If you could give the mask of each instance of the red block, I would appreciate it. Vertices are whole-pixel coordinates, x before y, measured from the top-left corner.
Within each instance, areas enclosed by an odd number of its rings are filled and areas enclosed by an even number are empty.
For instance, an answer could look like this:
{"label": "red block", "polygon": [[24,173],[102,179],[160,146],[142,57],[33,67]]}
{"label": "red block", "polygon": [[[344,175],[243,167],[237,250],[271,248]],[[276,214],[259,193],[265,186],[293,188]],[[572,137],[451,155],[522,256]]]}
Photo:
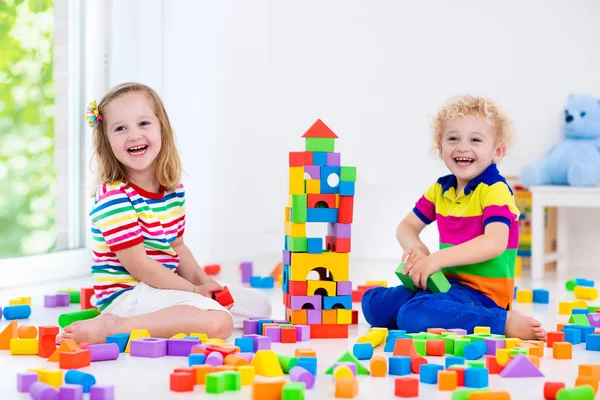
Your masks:
{"label": "red block", "polygon": [[175,372],[170,375],[170,390],[177,392],[188,392],[194,390],[195,380],[195,376],[193,373],[185,372]]}
{"label": "red block", "polygon": [[498,374],[504,369],[506,365],[502,365],[497,362],[497,360],[496,356],[488,355],[486,355],[486,367],[488,370],[490,375],[491,374]]}
{"label": "red block", "polygon": [[210,352],[217,352],[222,354],[222,355],[224,359],[227,355],[234,354],[237,352],[239,348],[235,347],[231,348],[225,348],[209,346],[207,349],[207,354],[210,354]]}
{"label": "red block", "polygon": [[419,397],[419,380],[415,377],[404,377],[400,378],[395,378],[395,396],[403,398],[415,397]]}
{"label": "red block", "polygon": [[228,286],[223,286],[223,289],[219,291],[215,292],[213,292],[212,297],[215,300],[220,304],[225,307],[230,306],[228,305],[234,304],[234,301],[227,287]]}
{"label": "red block", "polygon": [[562,332],[550,331],[552,332],[547,332],[547,345],[548,349],[554,347],[552,346],[554,342],[564,342],[565,340],[565,334],[566,333]]}
{"label": "red block", "polygon": [[426,354],[429,356],[444,356],[445,352],[445,341],[443,340],[439,340],[431,339],[426,341]]}
{"label": "red block", "polygon": [[307,296],[307,281],[289,281],[288,290],[290,295],[293,296]]}
{"label": "red block", "polygon": [[338,219],[338,223],[353,223],[353,210],[354,196],[339,196]]}
{"label": "red block", "polygon": [[361,291],[365,292],[370,289],[382,286],[380,285],[376,285],[373,284],[369,285],[359,285],[357,286],[357,290],[361,290]]}
{"label": "red block", "polygon": [[360,290],[352,290],[352,301],[353,303],[356,302],[360,303],[362,301],[362,297],[364,293],[364,291]]}
{"label": "red block", "polygon": [[304,164],[305,166],[309,166],[313,165],[313,152],[305,151],[307,152],[303,152],[303,156]]}
{"label": "red block", "polygon": [[95,308],[91,303],[91,298],[95,293],[94,289],[92,288],[81,288],[80,291],[80,309],[83,310],[94,308]]}
{"label": "red block", "polygon": [[358,324],[358,319],[359,315],[358,314],[358,310],[352,310],[352,323],[350,324],[354,325]]}
{"label": "red block", "polygon": [[322,338],[348,338],[348,325],[336,324],[316,324],[314,325],[310,325],[310,335],[311,339]]}
{"label": "red block", "polygon": [[328,236],[326,236],[326,249],[333,252],[342,253],[347,253],[351,251],[351,238],[339,238]]}
{"label": "red block", "polygon": [[304,152],[289,152],[289,166],[303,166],[304,164]]}
{"label": "red block", "polygon": [[544,383],[544,398],[549,400],[553,400],[556,399],[557,392],[561,389],[565,388],[565,383],[561,382],[551,382],[549,381]]}
{"label": "red block", "polygon": [[336,208],[336,194],[307,194],[307,208],[325,208],[318,204],[323,203],[327,205],[326,209],[327,208],[334,209]]}
{"label": "red block", "polygon": [[457,373],[457,386],[464,386],[464,380],[465,368],[461,368],[457,366],[452,366],[447,369],[449,371],[456,371]]}
{"label": "red block", "polygon": [[86,349],[82,349],[69,352],[64,352],[60,353],[59,358],[59,368],[64,369],[77,369],[89,366],[91,365],[91,354],[90,350]]}
{"label": "red block", "polygon": [[59,332],[59,328],[56,326],[39,326],[39,356],[45,358],[49,358],[53,354],[56,349],[56,337]]}
{"label": "red block", "polygon": [[221,267],[219,264],[210,264],[212,265],[207,265],[203,267],[205,273],[210,276],[213,275],[218,275],[216,274],[220,273]]}
{"label": "red block", "polygon": [[426,364],[428,364],[428,362],[425,358],[420,356],[416,356],[416,357],[411,358],[411,372],[415,373],[416,374],[420,373],[420,366]]}
{"label": "red block", "polygon": [[[281,343],[296,343],[297,341],[297,329],[294,327],[283,327],[285,328],[281,328]],[[311,327],[311,332],[312,330],[312,326],[314,326],[313,324]]]}

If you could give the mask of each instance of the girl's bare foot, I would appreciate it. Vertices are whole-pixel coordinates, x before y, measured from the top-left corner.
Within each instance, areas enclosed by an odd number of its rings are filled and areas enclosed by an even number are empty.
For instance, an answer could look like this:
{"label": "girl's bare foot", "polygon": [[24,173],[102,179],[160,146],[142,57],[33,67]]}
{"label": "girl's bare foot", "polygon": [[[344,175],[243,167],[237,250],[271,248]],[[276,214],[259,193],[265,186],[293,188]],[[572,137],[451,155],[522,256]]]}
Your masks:
{"label": "girl's bare foot", "polygon": [[105,343],[106,337],[115,333],[115,325],[119,318],[118,316],[108,313],[106,313],[92,319],[74,322],[74,323],[64,328],[64,332],[56,338],[58,344],[67,339],[74,339],[77,343],[86,342],[90,344],[96,344]]}
{"label": "girl's bare foot", "polygon": [[505,329],[505,337],[510,338],[519,338],[525,340],[540,340],[545,341],[546,337],[546,331],[541,327],[541,323],[534,318],[529,316],[526,316],[515,310],[510,310],[507,314]]}

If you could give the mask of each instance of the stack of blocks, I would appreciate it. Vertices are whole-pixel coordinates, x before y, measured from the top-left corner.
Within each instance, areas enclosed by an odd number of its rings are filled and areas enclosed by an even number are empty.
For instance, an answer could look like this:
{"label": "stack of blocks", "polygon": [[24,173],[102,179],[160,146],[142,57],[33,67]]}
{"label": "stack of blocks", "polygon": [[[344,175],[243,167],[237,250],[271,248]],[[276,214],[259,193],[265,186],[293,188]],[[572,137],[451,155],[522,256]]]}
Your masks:
{"label": "stack of blocks", "polygon": [[[354,188],[356,177],[356,167],[341,166],[340,153],[333,152],[336,136],[321,120],[317,120],[305,133],[306,144],[304,152],[289,152],[289,203],[285,210],[285,237],[283,255],[283,275],[282,279],[283,301],[286,308],[286,319],[290,324],[310,325],[311,338],[348,338],[348,327],[352,322],[352,284],[349,280],[349,257],[351,237],[351,224],[353,220]],[[328,223],[328,231],[325,241],[320,237],[307,237],[306,223]],[[319,276],[318,280],[307,280],[310,271],[316,271]]]}

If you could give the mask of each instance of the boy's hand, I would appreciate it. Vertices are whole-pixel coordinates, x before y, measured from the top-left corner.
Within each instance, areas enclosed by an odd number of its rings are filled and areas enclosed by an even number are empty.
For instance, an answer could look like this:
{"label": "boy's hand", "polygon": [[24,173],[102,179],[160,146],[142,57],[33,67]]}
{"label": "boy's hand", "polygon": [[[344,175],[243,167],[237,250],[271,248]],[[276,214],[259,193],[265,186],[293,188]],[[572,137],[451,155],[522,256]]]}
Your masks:
{"label": "boy's hand", "polygon": [[402,258],[405,264],[403,272],[404,276],[412,269],[417,261],[422,259],[430,255],[429,250],[424,246],[417,246],[408,249],[403,253]]}
{"label": "boy's hand", "polygon": [[[427,256],[422,258],[415,262],[411,268],[408,268],[408,274],[411,279],[416,287],[427,291],[427,281],[429,276],[436,272],[442,270],[439,266],[431,256]],[[406,266],[404,270],[407,270]]]}

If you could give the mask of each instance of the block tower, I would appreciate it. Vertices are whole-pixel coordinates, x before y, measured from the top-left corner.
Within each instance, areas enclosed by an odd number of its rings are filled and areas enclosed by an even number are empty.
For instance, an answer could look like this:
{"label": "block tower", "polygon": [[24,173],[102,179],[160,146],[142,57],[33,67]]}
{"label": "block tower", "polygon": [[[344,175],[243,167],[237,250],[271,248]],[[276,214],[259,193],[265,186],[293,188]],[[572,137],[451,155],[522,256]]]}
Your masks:
{"label": "block tower", "polygon": [[[349,260],[356,174],[356,167],[341,166],[340,153],[334,152],[335,140],[339,137],[321,121],[317,120],[304,134],[305,141],[305,151],[289,153],[289,203],[285,210],[282,289],[287,321],[293,324],[310,324],[311,338],[347,338],[348,327],[352,322],[352,284],[349,279]],[[307,237],[307,223],[318,223],[327,224],[327,237]]]}

